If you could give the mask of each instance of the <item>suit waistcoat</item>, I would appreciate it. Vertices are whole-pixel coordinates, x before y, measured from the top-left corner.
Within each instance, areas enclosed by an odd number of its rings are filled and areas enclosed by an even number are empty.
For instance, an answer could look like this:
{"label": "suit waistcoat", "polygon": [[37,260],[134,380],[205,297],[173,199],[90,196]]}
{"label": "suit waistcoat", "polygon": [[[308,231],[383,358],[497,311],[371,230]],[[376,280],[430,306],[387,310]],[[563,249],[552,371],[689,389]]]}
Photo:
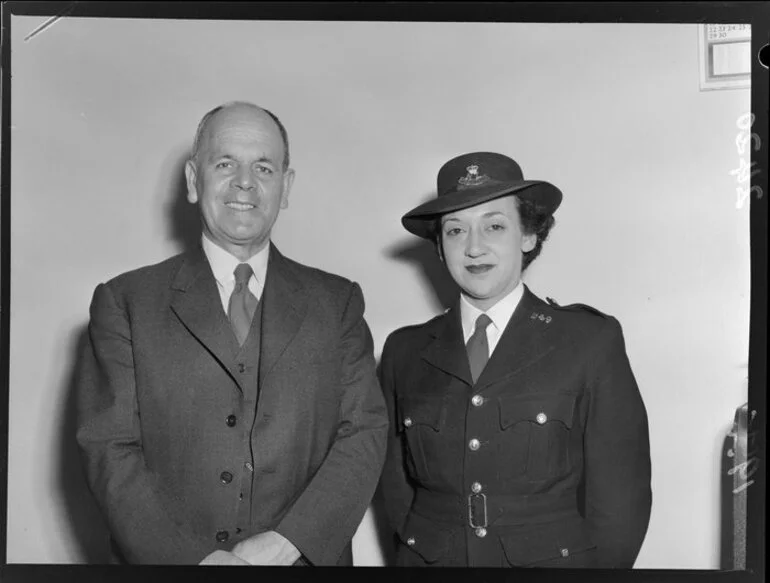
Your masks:
{"label": "suit waistcoat", "polygon": [[254,458],[252,448],[251,434],[255,419],[259,390],[259,367],[261,344],[261,326],[263,302],[260,300],[254,315],[249,333],[243,345],[239,347],[237,341],[233,341],[233,354],[237,369],[241,375],[241,383],[243,390],[238,399],[239,411],[236,418],[236,426],[241,432],[241,441],[243,465],[236,475],[240,474],[240,489],[238,496],[237,526],[241,531],[234,534],[247,533],[251,525],[251,519],[254,479]]}

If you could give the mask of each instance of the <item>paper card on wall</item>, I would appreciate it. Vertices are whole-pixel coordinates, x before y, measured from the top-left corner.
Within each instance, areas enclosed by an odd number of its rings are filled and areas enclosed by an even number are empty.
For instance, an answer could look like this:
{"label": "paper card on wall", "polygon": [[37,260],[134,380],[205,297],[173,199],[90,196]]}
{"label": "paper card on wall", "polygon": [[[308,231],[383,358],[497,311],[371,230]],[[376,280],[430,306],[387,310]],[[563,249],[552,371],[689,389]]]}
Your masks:
{"label": "paper card on wall", "polygon": [[706,90],[736,88],[749,88],[751,83],[751,24],[701,24],[699,30],[700,91]]}

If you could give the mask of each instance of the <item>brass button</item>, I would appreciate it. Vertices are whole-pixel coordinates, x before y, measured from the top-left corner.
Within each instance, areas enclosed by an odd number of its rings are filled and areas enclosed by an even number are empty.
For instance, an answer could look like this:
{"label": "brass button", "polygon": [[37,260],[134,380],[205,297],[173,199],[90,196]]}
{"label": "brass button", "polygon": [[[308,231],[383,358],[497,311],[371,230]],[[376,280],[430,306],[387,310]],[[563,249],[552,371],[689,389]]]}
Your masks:
{"label": "brass button", "polygon": [[474,438],[469,441],[469,449],[473,451],[477,451],[480,447],[480,442],[478,439]]}
{"label": "brass button", "polygon": [[412,419],[410,417],[406,417],[403,422],[405,427],[411,427],[413,423]]}
{"label": "brass button", "polygon": [[233,475],[229,472],[225,471],[220,474],[220,481],[224,484],[228,484],[232,481],[233,477]]}
{"label": "brass button", "polygon": [[475,529],[475,533],[477,537],[482,538],[484,538],[487,534],[487,529],[483,527],[479,527]]}
{"label": "brass button", "polygon": [[224,530],[221,530],[216,533],[216,540],[221,543],[225,542],[229,539],[229,535],[228,531]]}
{"label": "brass button", "polygon": [[471,401],[474,406],[477,407],[481,406],[484,402],[484,398],[480,395],[476,395],[472,397]]}
{"label": "brass button", "polygon": [[412,546],[416,543],[414,542],[416,542],[414,537],[409,537],[406,542],[407,542],[407,545]]}
{"label": "brass button", "polygon": [[475,482],[471,485],[471,489],[473,493],[477,494],[481,492],[482,490],[482,486],[479,482]]}
{"label": "brass button", "polygon": [[226,419],[226,425],[229,427],[233,427],[237,424],[237,419],[235,415],[228,415]]}
{"label": "brass button", "polygon": [[569,555],[569,551],[567,548],[563,548],[560,550],[562,558],[563,557],[568,557]]}
{"label": "brass button", "polygon": [[547,419],[547,415],[545,413],[541,412],[536,417],[537,422],[542,425],[542,424],[546,423]]}

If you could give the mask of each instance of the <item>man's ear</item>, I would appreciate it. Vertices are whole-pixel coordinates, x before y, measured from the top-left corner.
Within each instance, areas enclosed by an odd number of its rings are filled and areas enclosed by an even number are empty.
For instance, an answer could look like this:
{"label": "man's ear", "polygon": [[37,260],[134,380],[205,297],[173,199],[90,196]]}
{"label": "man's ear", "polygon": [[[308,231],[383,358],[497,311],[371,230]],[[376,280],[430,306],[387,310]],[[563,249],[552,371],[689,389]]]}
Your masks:
{"label": "man's ear", "polygon": [[197,186],[197,167],[193,159],[189,159],[185,165],[185,172],[187,188],[187,200],[191,203],[197,203],[198,199]]}
{"label": "man's ear", "polygon": [[284,172],[283,181],[283,191],[281,196],[280,207],[282,209],[286,209],[288,206],[288,201],[289,195],[294,181],[295,175],[295,171],[290,168]]}

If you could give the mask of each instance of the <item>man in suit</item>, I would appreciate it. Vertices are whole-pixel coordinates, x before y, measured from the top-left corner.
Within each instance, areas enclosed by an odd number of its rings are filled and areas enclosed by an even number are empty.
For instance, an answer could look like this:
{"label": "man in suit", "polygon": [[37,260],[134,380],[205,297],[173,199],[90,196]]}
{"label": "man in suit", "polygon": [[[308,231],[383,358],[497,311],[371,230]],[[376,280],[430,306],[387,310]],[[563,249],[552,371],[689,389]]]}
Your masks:
{"label": "man in suit", "polygon": [[87,348],[80,368],[77,436],[91,489],[105,515],[118,560],[137,563],[229,565],[352,565],[351,539],[373,495],[384,459],[388,418],[376,377],[371,334],[363,317],[364,300],[359,286],[341,277],[301,265],[281,255],[269,238],[280,209],[286,208],[295,172],[289,168],[288,139],[283,125],[272,113],[249,103],[233,102],[209,111],[198,126],[192,156],[185,166],[189,201],[199,206],[203,230],[200,247],[155,265],[125,273],[96,288],[91,306]]}
{"label": "man in suit", "polygon": [[651,502],[649,441],[646,411],[626,354],[619,321],[585,305],[561,306],[540,300],[521,282],[521,273],[537,256],[554,223],[553,214],[563,198],[560,190],[545,181],[525,180],[516,161],[492,152],[475,152],[450,159],[438,173],[438,197],[410,211],[401,219],[407,231],[435,242],[442,259],[461,292],[453,308],[425,323],[396,330],[385,342],[380,374],[391,418],[388,455],[381,483],[390,521],[399,538],[397,561],[402,566],[632,567],[647,531]]}

